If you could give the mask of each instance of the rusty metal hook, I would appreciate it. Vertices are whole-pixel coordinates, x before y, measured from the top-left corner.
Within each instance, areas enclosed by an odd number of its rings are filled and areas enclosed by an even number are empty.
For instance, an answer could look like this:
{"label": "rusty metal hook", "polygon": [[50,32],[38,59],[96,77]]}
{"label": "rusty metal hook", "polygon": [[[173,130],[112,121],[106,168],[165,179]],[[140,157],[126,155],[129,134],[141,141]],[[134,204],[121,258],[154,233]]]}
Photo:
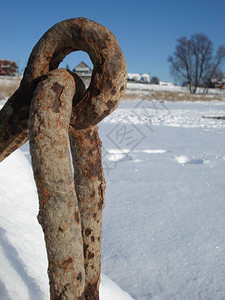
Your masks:
{"label": "rusty metal hook", "polygon": [[75,129],[84,129],[89,127],[95,125],[114,110],[119,105],[119,100],[125,92],[127,72],[125,59],[123,54],[114,35],[106,28],[95,22],[85,18],[75,18],[66,20],[56,24],[46,32],[35,46],[32,51],[19,88],[9,99],[0,112],[0,161],[26,142],[28,138],[28,120],[30,103],[37,85],[43,77],[47,75],[49,71],[56,69],[65,56],[71,52],[81,50],[88,53],[93,63],[94,67],[91,82],[89,87],[79,100],[75,102],[73,106],[70,125]]}
{"label": "rusty metal hook", "polygon": [[[109,114],[117,107],[121,97],[125,91],[127,71],[124,57],[115,37],[109,30],[95,22],[84,18],[66,20],[55,25],[44,34],[32,51],[19,88],[10,98],[0,112],[0,162],[27,141],[29,132],[30,147],[34,176],[38,190],[40,207],[38,219],[44,231],[47,251],[49,260],[49,272],[51,299],[99,299],[99,288],[101,268],[101,237],[102,209],[104,205],[105,180],[103,173],[101,158],[101,145],[96,124]],[[82,81],[77,75],[57,68],[66,55],[77,50],[87,51],[93,63],[94,68],[90,85],[86,91]],[[70,141],[74,170],[74,183],[71,172],[68,144],[68,136]]]}
{"label": "rusty metal hook", "polygon": [[[126,63],[122,52],[115,37],[109,30],[95,22],[84,18],[66,20],[55,25],[44,34],[32,51],[19,88],[10,98],[0,112],[0,162],[28,140],[28,122],[30,145],[34,175],[38,189],[40,208],[38,219],[44,231],[49,261],[49,272],[51,299],[99,299],[99,287],[101,267],[101,234],[102,212],[104,200],[105,183],[101,160],[101,145],[96,124],[109,114],[117,107],[126,87]],[[77,75],[68,73],[65,69],[56,69],[66,55],[79,49],[88,53],[93,63],[94,68],[90,85],[86,91],[83,83]],[[72,180],[68,147],[68,132],[71,146],[74,168],[74,184]],[[58,251],[62,245],[66,245],[66,254]]]}

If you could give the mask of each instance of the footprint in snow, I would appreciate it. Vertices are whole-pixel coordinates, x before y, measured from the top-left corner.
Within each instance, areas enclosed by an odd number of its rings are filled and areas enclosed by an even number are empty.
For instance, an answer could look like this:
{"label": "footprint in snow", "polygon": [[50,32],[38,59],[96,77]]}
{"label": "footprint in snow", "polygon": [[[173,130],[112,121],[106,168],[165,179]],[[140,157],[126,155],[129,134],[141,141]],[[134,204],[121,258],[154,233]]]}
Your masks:
{"label": "footprint in snow", "polygon": [[185,165],[183,164],[191,164],[196,165],[203,164],[205,161],[203,159],[193,158],[188,158],[187,156],[182,155],[178,156],[175,156],[174,158],[177,163]]}
{"label": "footprint in snow", "polygon": [[134,155],[134,153],[138,153],[157,154],[161,154],[166,153],[169,151],[160,149],[152,150],[148,149],[140,150],[119,149],[108,149],[106,152],[105,158],[109,161],[115,162],[130,161],[137,162],[141,162],[141,160],[136,159],[136,155]]}
{"label": "footprint in snow", "polygon": [[135,151],[136,152],[141,152],[151,154],[161,154],[169,152],[170,151],[159,149],[152,150],[148,149],[145,149],[147,150]]}
{"label": "footprint in snow", "polygon": [[109,153],[107,158],[109,162],[110,161],[117,162],[121,161],[119,162],[124,161],[130,161],[134,160],[134,157],[131,155],[127,153],[117,152],[119,153]]}

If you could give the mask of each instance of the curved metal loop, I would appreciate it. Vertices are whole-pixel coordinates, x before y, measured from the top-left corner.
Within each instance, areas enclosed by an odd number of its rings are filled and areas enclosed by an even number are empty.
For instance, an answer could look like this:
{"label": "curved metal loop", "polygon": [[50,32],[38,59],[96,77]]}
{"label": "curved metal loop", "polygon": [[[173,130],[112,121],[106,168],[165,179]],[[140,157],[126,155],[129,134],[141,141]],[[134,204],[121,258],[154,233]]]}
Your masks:
{"label": "curved metal loop", "polygon": [[125,58],[114,35],[106,28],[95,22],[85,18],[75,18],[66,20],[56,24],[45,33],[33,49],[32,51],[19,88],[9,99],[3,108],[0,112],[0,162],[26,142],[28,138],[28,120],[30,103],[37,85],[51,70],[56,69],[65,56],[74,51],[82,50],[88,53],[93,63],[94,68],[90,85],[81,98],[77,98],[73,105],[70,124],[75,130],[88,128],[95,125],[112,112],[118,105],[120,99],[125,91],[127,74]]}
{"label": "curved metal loop", "polygon": [[73,113],[71,123],[75,129],[84,129],[90,126],[95,125],[114,110],[119,105],[119,100],[125,91],[127,78],[126,62],[115,36],[106,28],[95,22],[85,18],[77,18],[65,20],[56,24],[45,33],[33,49],[29,59],[27,67],[24,74],[23,83],[28,83],[37,78],[45,75],[50,71],[57,68],[62,60],[71,52],[81,50],[88,53],[93,63],[94,67],[91,82],[89,87],[81,99],[76,104],[73,109]]}

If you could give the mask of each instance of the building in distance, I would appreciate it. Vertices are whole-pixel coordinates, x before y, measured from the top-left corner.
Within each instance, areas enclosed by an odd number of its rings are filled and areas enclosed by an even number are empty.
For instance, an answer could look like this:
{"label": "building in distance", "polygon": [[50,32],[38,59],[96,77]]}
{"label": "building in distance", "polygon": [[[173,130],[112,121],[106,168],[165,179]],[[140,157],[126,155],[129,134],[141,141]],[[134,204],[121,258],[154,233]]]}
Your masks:
{"label": "building in distance", "polygon": [[0,59],[0,76],[16,76],[18,73],[18,67],[16,62],[11,60],[4,59]]}
{"label": "building in distance", "polygon": [[127,80],[131,82],[144,83],[150,83],[150,75],[147,73],[128,73]]}
{"label": "building in distance", "polygon": [[73,73],[74,72],[80,77],[85,80],[87,79],[91,79],[92,74],[92,70],[88,65],[83,62],[81,62],[73,69]]}

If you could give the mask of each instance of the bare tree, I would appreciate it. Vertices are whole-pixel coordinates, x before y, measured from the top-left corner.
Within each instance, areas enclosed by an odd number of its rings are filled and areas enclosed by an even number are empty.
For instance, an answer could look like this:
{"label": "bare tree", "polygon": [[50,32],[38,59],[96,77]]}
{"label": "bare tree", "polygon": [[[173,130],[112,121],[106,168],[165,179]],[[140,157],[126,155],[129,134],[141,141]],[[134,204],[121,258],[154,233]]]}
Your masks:
{"label": "bare tree", "polygon": [[171,74],[177,79],[181,81],[187,81],[191,93],[196,93],[198,87],[204,87],[205,92],[207,92],[211,80],[216,74],[220,66],[225,58],[225,45],[221,45],[218,49],[215,56],[213,56],[213,44],[206,35],[202,34],[193,34],[189,40],[184,36],[178,39],[177,42],[176,49],[173,55],[169,56],[168,60],[170,64]]}

